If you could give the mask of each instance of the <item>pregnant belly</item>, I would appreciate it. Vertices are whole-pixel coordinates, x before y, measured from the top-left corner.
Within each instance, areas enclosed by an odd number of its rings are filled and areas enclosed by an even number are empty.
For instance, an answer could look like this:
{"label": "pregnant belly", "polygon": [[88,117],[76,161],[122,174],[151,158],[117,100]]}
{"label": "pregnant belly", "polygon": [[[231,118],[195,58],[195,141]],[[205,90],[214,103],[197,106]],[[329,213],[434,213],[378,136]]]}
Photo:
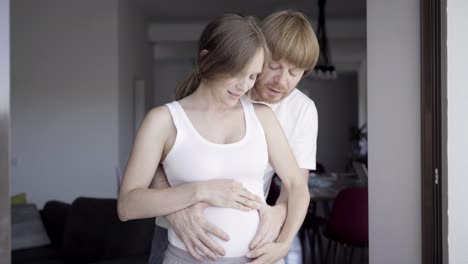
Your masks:
{"label": "pregnant belly", "polygon": [[[245,256],[249,251],[248,246],[255,236],[260,220],[258,211],[254,210],[248,211],[247,212],[229,208],[209,207],[205,209],[205,216],[208,221],[218,227],[229,235],[229,241],[222,240],[215,236],[211,235],[211,238],[222,247],[225,249],[226,257],[236,257]],[[176,236],[174,231],[170,227],[169,232],[169,240],[171,244],[185,250],[186,249],[182,241]]]}

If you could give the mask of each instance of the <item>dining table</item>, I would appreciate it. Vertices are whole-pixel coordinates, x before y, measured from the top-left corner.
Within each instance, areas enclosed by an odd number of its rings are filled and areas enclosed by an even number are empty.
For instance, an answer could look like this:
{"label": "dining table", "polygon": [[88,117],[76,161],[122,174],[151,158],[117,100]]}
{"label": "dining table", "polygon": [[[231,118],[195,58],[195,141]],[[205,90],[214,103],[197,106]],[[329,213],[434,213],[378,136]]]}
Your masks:
{"label": "dining table", "polygon": [[356,173],[339,173],[317,174],[310,172],[308,180],[308,184],[311,200],[311,201],[329,201],[334,199],[338,194],[342,190],[346,188],[355,187],[364,187],[365,183],[357,177]]}

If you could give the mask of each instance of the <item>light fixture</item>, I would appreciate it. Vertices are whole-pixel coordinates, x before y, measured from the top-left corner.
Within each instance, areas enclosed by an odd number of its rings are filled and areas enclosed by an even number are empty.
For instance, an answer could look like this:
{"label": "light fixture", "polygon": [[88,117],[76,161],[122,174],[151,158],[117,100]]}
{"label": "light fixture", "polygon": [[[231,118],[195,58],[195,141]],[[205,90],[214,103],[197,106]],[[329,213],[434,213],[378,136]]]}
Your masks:
{"label": "light fixture", "polygon": [[326,28],[325,10],[326,0],[318,0],[318,6],[319,10],[317,31],[317,35],[320,48],[320,52],[319,57],[317,64],[314,69],[310,74],[312,78],[324,80],[335,79],[337,78],[337,73],[335,68],[332,62],[329,47]]}

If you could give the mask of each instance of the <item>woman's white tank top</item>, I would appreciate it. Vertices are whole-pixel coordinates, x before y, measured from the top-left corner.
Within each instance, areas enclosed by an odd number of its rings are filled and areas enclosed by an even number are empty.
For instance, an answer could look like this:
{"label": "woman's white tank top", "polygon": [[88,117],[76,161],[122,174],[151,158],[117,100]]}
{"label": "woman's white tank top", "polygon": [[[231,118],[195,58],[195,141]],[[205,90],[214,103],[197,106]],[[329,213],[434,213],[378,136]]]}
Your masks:
{"label": "woman's white tank top", "polygon": [[[199,134],[187,116],[180,104],[176,101],[166,104],[170,111],[177,133],[174,145],[162,163],[170,186],[176,186],[180,184],[218,179],[232,179],[238,181],[251,192],[264,199],[263,182],[263,176],[268,163],[268,156],[266,140],[263,128],[256,115],[252,103],[245,99],[241,98],[245,121],[245,136],[238,142],[227,144],[218,144],[208,141]],[[204,211],[206,219],[227,233],[230,237],[230,241],[224,241],[214,236],[211,237],[226,250],[226,257],[235,257],[244,256],[249,251],[248,247],[256,233],[259,222],[259,211],[253,210],[247,212],[229,208],[209,207]],[[171,244],[182,249],[187,250],[183,242],[178,238],[173,229],[169,227],[168,239]]]}

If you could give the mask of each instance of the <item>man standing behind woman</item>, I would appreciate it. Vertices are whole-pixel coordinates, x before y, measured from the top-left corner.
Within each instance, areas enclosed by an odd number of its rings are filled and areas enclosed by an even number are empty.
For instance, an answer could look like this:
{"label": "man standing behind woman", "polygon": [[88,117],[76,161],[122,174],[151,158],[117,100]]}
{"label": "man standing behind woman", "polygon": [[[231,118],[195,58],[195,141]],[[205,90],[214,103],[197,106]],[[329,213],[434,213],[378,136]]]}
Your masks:
{"label": "man standing behind woman", "polygon": [[[299,12],[286,10],[273,13],[264,19],[261,26],[271,53],[272,59],[266,66],[248,95],[253,101],[262,102],[270,106],[275,113],[287,137],[300,168],[301,174],[306,180],[310,170],[314,170],[316,162],[316,144],[318,128],[318,117],[316,108],[313,101],[296,88],[300,80],[315,67],[319,54],[319,48],[316,36],[306,16]],[[194,258],[201,260],[203,255],[213,258],[224,255],[225,251],[212,236],[222,239],[228,239],[227,233],[206,219],[203,210],[206,205],[202,203],[198,203],[192,206],[169,215],[165,217],[172,228],[182,240]],[[263,206],[259,209],[261,216],[260,228],[250,246],[254,257],[258,257],[258,263],[266,263],[258,248],[276,240],[286,217],[287,211],[287,196],[282,184],[280,196],[274,206]],[[163,218],[158,218],[154,236],[150,264],[159,264],[162,260],[162,254],[167,246],[167,230],[161,226],[165,226]],[[289,263],[301,263],[301,245],[296,235],[291,250],[285,260]],[[167,188],[163,170],[159,168],[151,188]],[[267,195],[274,171],[270,165],[264,174],[264,190]]]}
{"label": "man standing behind woman", "polygon": [[[246,263],[250,261],[249,246],[257,231],[261,219],[256,209],[264,206],[264,174],[269,162],[282,180],[287,192],[287,210],[285,222],[275,242],[259,248],[267,258],[267,263],[274,263],[286,254],[305,216],[309,200],[309,195],[306,181],[303,177],[279,123],[269,107],[255,104],[242,97],[254,84],[263,67],[268,51],[263,34],[252,18],[233,15],[225,15],[211,22],[204,30],[199,42],[197,71],[193,73],[177,92],[177,101],[151,110],[145,118],[139,130],[125,171],[118,202],[119,217],[123,220],[151,217],[171,214],[201,202],[209,204],[204,210],[205,218],[228,233],[229,239],[216,241],[224,248],[223,256],[218,258],[217,263]],[[163,263],[191,263],[196,262],[182,240],[173,229],[169,226],[169,246],[166,251]],[[167,180],[172,187],[149,189],[159,162],[163,165]]]}

